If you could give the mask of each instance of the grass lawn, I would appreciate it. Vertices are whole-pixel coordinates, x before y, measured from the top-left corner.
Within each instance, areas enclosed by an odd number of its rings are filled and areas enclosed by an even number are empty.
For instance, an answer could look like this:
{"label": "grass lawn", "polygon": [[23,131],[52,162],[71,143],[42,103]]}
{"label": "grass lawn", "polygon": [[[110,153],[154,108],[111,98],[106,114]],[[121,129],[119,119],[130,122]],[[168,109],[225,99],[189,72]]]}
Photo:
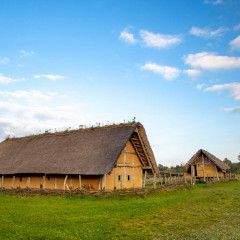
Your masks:
{"label": "grass lawn", "polygon": [[137,195],[125,196],[109,196],[105,197],[101,196],[96,197],[90,196],[69,195],[63,196],[14,196],[4,193],[0,193],[0,239],[116,239],[209,239],[240,239],[240,181],[234,181],[211,185],[199,184],[184,190],[177,190],[170,192],[154,192],[148,195],[141,196]]}

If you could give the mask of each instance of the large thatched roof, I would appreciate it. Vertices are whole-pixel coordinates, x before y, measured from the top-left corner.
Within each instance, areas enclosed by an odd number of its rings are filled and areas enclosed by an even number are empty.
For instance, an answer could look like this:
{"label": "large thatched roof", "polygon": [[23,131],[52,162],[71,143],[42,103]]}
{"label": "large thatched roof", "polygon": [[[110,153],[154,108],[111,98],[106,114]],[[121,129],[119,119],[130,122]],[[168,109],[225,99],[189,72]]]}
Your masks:
{"label": "large thatched roof", "polygon": [[211,161],[219,167],[222,171],[225,171],[231,168],[225,163],[215,156],[205,150],[201,149],[197,151],[187,163],[186,165],[187,169],[201,156],[202,156],[202,154],[205,156]]}
{"label": "large thatched roof", "polygon": [[111,127],[105,127],[82,131],[78,131],[65,134],[54,134],[17,138],[3,141],[0,145],[0,174],[22,174],[26,173],[47,174],[71,174],[94,175],[109,173],[115,165],[118,158],[125,146],[127,142],[136,131],[140,135],[148,155],[149,163],[153,171],[157,172],[158,171],[156,163],[143,126],[139,123],[132,123],[128,125],[115,125]]}

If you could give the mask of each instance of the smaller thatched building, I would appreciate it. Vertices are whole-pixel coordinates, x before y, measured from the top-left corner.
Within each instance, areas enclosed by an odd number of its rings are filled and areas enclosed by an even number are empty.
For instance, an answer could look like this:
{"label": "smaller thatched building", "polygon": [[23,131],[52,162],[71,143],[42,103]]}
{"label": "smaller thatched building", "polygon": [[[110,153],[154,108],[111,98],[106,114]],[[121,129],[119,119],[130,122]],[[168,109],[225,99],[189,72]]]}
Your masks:
{"label": "smaller thatched building", "polygon": [[208,178],[216,178],[223,177],[225,174],[230,168],[227,164],[222,161],[210,153],[202,149],[198,150],[187,163],[186,165],[187,177],[190,178],[203,178],[205,182],[207,177]]}

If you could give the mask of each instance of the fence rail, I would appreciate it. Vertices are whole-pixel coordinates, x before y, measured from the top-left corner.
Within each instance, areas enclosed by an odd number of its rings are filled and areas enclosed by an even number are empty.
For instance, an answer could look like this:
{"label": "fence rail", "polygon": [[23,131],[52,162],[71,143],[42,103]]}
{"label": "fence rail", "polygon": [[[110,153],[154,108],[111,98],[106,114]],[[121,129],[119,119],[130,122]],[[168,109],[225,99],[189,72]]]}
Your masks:
{"label": "fence rail", "polygon": [[239,180],[240,178],[240,174],[231,173],[227,173],[223,176],[216,177],[210,176],[205,178],[205,182],[203,177],[194,177],[188,176],[187,177],[185,173],[176,173],[162,172],[161,170],[160,174],[155,174],[151,175],[146,172],[143,178],[143,185],[144,189],[147,185],[148,188],[151,184],[153,188],[157,188],[157,186],[158,186],[183,183],[190,183],[193,185],[197,183],[198,182],[204,182],[209,183],[226,181],[235,180]]}

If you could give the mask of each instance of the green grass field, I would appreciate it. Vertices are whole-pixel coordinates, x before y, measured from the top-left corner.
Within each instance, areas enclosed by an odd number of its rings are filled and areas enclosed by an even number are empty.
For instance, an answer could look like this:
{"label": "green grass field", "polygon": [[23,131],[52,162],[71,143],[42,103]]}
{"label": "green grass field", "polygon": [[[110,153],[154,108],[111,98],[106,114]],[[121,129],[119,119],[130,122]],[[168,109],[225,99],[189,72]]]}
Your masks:
{"label": "green grass field", "polygon": [[68,195],[62,196],[14,196],[4,193],[0,193],[0,239],[116,239],[230,239],[240,239],[240,181],[234,181],[210,185],[200,184],[181,190],[175,190],[171,192],[154,192],[147,195],[115,196],[84,196],[76,195],[72,196]]}

